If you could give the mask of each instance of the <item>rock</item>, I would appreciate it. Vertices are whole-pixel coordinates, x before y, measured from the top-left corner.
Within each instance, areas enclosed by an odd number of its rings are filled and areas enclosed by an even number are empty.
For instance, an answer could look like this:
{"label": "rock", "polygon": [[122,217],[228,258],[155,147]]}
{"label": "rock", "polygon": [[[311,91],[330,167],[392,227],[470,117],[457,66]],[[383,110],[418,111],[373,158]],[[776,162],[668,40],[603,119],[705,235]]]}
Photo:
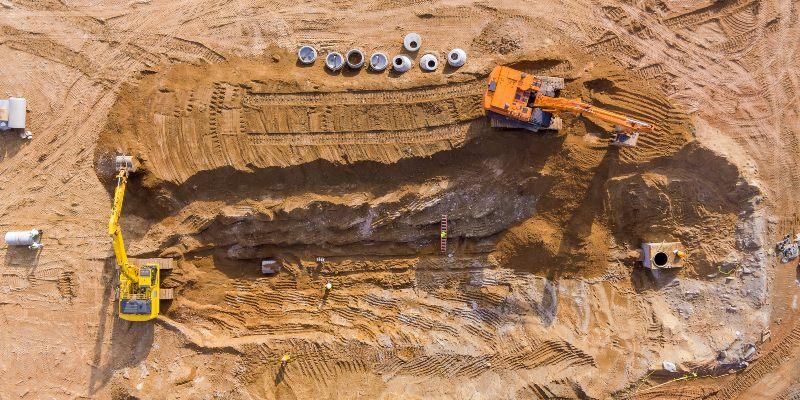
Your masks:
{"label": "rock", "polygon": [[671,372],[677,372],[677,366],[673,363],[669,361],[663,361],[662,365],[663,365],[664,370]]}
{"label": "rock", "polygon": [[745,267],[741,270],[743,275],[745,275],[752,274],[753,272],[750,268],[746,267]]}

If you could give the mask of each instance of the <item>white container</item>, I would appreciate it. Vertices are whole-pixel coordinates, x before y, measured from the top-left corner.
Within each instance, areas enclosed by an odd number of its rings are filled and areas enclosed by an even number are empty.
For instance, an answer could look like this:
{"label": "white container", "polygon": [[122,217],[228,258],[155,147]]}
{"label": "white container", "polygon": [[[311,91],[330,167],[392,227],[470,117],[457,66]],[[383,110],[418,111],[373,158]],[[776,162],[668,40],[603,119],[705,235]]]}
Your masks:
{"label": "white container", "polygon": [[413,32],[408,34],[404,38],[403,45],[406,50],[410,52],[414,52],[418,51],[421,45],[421,38],[419,34]]}
{"label": "white container", "polygon": [[298,57],[299,61],[303,64],[309,65],[314,63],[317,57],[317,50],[310,46],[302,46],[298,51]]}
{"label": "white container", "polygon": [[385,53],[377,52],[371,55],[370,60],[370,68],[374,71],[381,71],[385,70],[388,64],[388,57]]}
{"label": "white container", "polygon": [[28,231],[13,231],[5,233],[5,241],[8,246],[27,246],[34,249],[43,247],[40,243],[42,232],[36,229]]}
{"label": "white container", "polygon": [[9,128],[16,129],[25,129],[26,113],[26,102],[25,98],[21,98],[11,97],[9,100],[9,109],[8,124]]}
{"label": "white container", "polygon": [[392,65],[394,70],[398,72],[405,72],[411,69],[413,65],[412,61],[407,56],[403,55],[394,56]]}
{"label": "white container", "polygon": [[467,60],[467,56],[465,51],[459,48],[455,48],[449,52],[447,59],[448,64],[453,67],[457,68],[463,66]]}
{"label": "white container", "polygon": [[325,61],[326,67],[333,71],[337,71],[341,69],[344,64],[344,58],[341,53],[335,52],[330,52],[326,57]]}
{"label": "white container", "polygon": [[426,71],[435,71],[438,67],[439,63],[437,57],[432,54],[426,54],[421,57],[420,62],[420,68]]}

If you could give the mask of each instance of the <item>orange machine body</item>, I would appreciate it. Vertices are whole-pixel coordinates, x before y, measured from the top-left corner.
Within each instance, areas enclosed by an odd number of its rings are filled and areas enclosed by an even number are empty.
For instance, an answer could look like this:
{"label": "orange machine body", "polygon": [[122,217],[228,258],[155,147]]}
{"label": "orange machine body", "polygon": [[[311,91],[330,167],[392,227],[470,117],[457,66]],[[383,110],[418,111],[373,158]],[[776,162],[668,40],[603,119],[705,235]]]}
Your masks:
{"label": "orange machine body", "polygon": [[[605,122],[613,124],[618,132],[617,140],[625,140],[642,132],[651,133],[656,129],[652,124],[585,103],[580,99],[570,99],[558,97],[558,90],[562,87],[554,84],[559,78],[541,77],[503,66],[498,66],[491,72],[483,103],[485,109],[491,118],[501,120],[505,126],[517,127],[532,130],[547,129],[552,113],[565,112],[593,117]],[[635,145],[635,137],[631,143],[614,143],[628,146]]]}

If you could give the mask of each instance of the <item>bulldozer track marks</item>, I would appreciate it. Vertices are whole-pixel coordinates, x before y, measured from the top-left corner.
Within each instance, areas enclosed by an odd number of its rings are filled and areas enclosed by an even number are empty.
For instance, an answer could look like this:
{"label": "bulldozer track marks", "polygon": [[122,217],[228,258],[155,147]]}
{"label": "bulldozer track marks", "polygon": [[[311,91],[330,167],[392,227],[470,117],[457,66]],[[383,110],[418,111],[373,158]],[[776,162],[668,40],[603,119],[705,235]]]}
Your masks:
{"label": "bulldozer track marks", "polygon": [[712,19],[716,19],[729,16],[743,10],[749,9],[753,7],[757,7],[759,2],[751,0],[737,0],[728,2],[719,2],[681,14],[665,18],[664,23],[671,28],[680,27],[684,28],[696,26],[706,22]]}
{"label": "bulldozer track marks", "polygon": [[738,374],[736,378],[717,392],[715,398],[722,399],[732,399],[737,398],[739,394],[760,380],[760,379],[791,359],[800,342],[800,323],[796,323],[792,330],[768,353],[760,358],[751,366]]}
{"label": "bulldozer track marks", "polygon": [[465,122],[482,116],[481,100],[483,83],[479,81],[436,87],[428,87],[390,91],[361,91],[357,92],[248,94],[243,101],[247,133],[251,135],[278,134],[296,134],[346,132],[354,133],[365,132],[385,132],[432,128]]}

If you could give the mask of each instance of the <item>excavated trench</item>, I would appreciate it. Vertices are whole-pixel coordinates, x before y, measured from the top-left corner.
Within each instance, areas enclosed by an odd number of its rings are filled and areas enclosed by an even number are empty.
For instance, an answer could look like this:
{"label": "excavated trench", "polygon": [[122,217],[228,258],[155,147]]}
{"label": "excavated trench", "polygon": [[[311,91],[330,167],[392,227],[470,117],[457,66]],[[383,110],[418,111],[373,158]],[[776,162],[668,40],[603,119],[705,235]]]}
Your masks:
{"label": "excavated trench", "polygon": [[[140,170],[131,176],[122,224],[131,255],[175,257],[179,265],[164,284],[178,289],[177,306],[165,311],[171,325],[200,347],[233,348],[241,354],[235,374],[255,392],[273,384],[275,360],[290,351],[297,359],[288,375],[312,397],[320,397],[326,383],[346,381],[354,372],[385,383],[387,377],[404,375],[416,379],[471,379],[489,371],[506,377],[509,371],[536,382],[543,366],[559,372],[541,383],[550,387],[562,385],[570,398],[618,368],[617,359],[634,355],[659,359],[667,329],[655,322],[675,317],[643,290],[679,291],[637,269],[635,250],[643,241],[681,241],[691,256],[687,267],[678,272],[691,292],[713,300],[696,313],[719,312],[716,288],[703,282],[721,265],[753,248],[744,229],[754,214],[759,191],[745,179],[735,162],[691,139],[689,119],[645,83],[611,67],[595,66],[583,74],[576,60],[542,59],[513,64],[526,71],[569,78],[564,96],[576,96],[658,125],[656,133],[640,137],[637,148],[610,148],[607,127],[565,115],[562,133],[490,130],[480,105],[484,81],[473,76],[425,74],[411,85],[373,74],[358,77],[359,88],[306,68],[300,77],[292,66],[278,63],[268,69],[245,60],[210,66],[182,66],[143,76],[136,86],[126,88],[112,111],[95,153],[98,176],[112,189],[112,157],[119,151],[134,155]],[[277,258],[284,267],[276,276],[262,277],[259,266],[263,258]],[[439,252],[439,222],[446,214],[450,224],[447,256]],[[671,307],[687,309],[682,295],[670,295]],[[623,387],[629,378],[620,376],[612,386]]]}
{"label": "excavated trench", "polygon": [[[310,80],[318,91],[304,91],[309,84],[287,78],[286,84],[276,85],[277,73],[251,69],[253,76],[238,82],[220,79],[232,65],[182,67],[143,77],[136,89],[118,100],[96,156],[99,173],[107,179],[111,156],[117,148],[135,154],[142,170],[132,178],[125,212],[150,222],[134,235],[143,239],[143,251],[187,257],[213,254],[215,264],[231,270],[269,256],[295,261],[323,256],[360,259],[438,256],[438,224],[443,214],[450,220],[450,254],[490,258],[483,266],[500,265],[551,276],[602,274],[610,259],[632,260],[627,252],[643,240],[682,240],[692,249],[701,235],[716,233],[720,240],[735,229],[737,217],[753,193],[733,197],[740,179],[736,168],[720,177],[719,167],[697,171],[691,165],[727,163],[695,157],[704,149],[686,143],[688,120],[665,100],[631,77],[604,67],[585,76],[574,75],[571,61],[548,59],[514,63],[518,69],[568,76],[567,95],[577,93],[601,106],[625,110],[644,120],[657,121],[660,129],[633,149],[609,148],[602,128],[586,120],[567,117],[564,134],[490,130],[480,113],[481,79],[468,78],[446,85],[404,87],[376,92],[367,82],[364,89],[341,91]],[[696,256],[692,275],[704,274],[721,255]],[[238,76],[252,66],[243,61]],[[707,201],[696,205],[698,195]]]}

